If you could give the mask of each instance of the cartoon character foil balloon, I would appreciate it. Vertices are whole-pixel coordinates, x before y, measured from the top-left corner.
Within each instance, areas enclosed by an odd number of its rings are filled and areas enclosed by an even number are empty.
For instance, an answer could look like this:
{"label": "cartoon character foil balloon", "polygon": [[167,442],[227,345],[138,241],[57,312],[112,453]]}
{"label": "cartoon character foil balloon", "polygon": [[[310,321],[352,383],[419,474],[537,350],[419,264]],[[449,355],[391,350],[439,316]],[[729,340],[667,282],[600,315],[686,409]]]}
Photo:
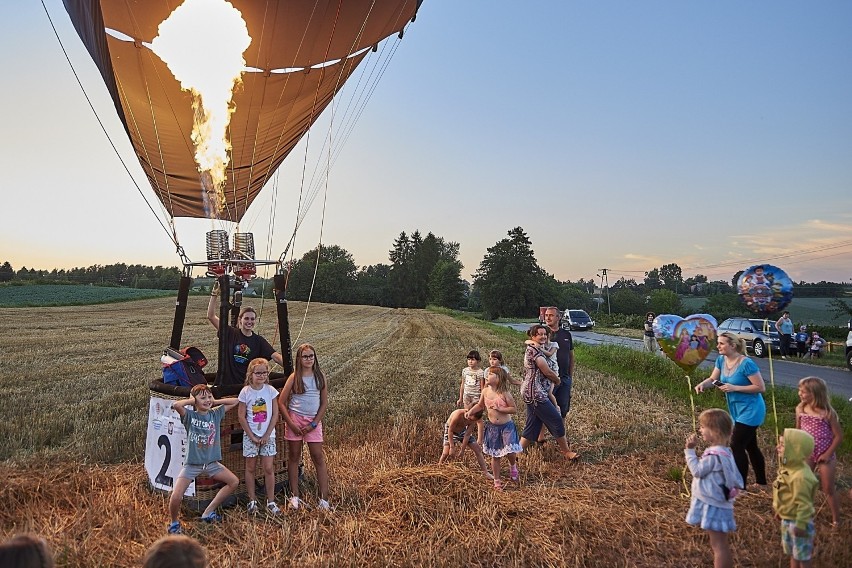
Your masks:
{"label": "cartoon character foil balloon", "polygon": [[737,282],[737,291],[741,300],[749,309],[758,314],[765,317],[774,312],[781,310],[787,306],[792,299],[793,284],[788,275],[781,269],[771,265],[763,264],[750,267],[742,273]]}
{"label": "cartoon character foil balloon", "polygon": [[658,315],[651,324],[656,338],[664,353],[676,364],[689,374],[698,366],[715,346],[717,336],[715,319],[707,314],[695,314],[682,319],[679,315]]}

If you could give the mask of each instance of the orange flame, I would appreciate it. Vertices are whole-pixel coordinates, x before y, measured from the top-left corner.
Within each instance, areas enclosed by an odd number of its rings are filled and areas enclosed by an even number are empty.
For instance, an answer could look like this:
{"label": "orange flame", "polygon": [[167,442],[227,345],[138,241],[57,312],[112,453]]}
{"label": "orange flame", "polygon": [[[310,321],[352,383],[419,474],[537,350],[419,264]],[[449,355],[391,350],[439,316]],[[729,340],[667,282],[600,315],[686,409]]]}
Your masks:
{"label": "orange flame", "polygon": [[243,54],[252,41],[241,13],[226,0],[187,0],[159,25],[158,35],[151,43],[152,49],[167,65],[184,90],[190,91],[193,97],[194,121],[191,137],[196,149],[195,155],[204,188],[205,205],[211,217],[218,217],[226,205],[223,191],[231,146],[228,137],[228,126],[235,107],[232,102],[234,86],[240,82],[245,65]]}

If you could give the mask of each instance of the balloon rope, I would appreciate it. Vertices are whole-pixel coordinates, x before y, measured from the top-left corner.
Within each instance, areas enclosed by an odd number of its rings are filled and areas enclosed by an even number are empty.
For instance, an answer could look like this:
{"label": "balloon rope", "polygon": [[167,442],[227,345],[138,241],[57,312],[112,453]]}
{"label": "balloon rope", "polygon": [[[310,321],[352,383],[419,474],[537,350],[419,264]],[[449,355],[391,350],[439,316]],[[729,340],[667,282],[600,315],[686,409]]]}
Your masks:
{"label": "balloon rope", "polygon": [[691,409],[692,418],[693,424],[693,431],[697,433],[697,424],[694,397],[693,392],[694,394],[693,388],[691,382],[691,378],[686,374],[687,383],[688,381],[689,391],[688,389],[689,394]]}
{"label": "balloon rope", "polygon": [[[693,432],[697,432],[697,423],[695,405],[693,393],[694,393],[689,375],[685,375],[688,383],[688,387],[693,425]],[[683,490],[679,495],[683,497],[690,498],[691,494],[690,488],[687,482],[686,475],[688,468],[689,467],[685,464],[682,469],[681,480],[683,486]]]}
{"label": "balloon rope", "polygon": [[769,319],[764,319],[763,332],[770,338],[768,350],[770,379],[771,387],[771,395],[776,441],[780,439],[778,423],[778,418],[776,402],[775,391],[774,370],[772,352],[772,343],[769,328]]}
{"label": "balloon rope", "polygon": [[691,498],[691,493],[689,485],[687,482],[686,475],[689,467],[685,464],[682,469],[681,480],[683,489],[680,493],[681,497]]}

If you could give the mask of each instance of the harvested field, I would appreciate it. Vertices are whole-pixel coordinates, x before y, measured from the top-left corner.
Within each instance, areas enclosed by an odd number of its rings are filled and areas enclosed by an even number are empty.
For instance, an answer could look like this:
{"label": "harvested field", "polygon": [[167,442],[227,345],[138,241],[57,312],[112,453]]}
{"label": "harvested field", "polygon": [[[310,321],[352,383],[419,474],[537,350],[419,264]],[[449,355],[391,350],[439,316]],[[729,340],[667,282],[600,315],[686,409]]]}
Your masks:
{"label": "harvested field", "polygon": [[[442,425],[457,399],[460,372],[468,349],[502,349],[512,370],[521,369],[522,344],[480,327],[427,311],[311,304],[297,342],[306,304],[292,302],[289,307],[294,344],[311,341],[330,380],[330,402],[325,431],[334,513],[307,510],[272,518],[248,519],[242,506],[226,510],[224,524],[206,527],[193,512],[184,512],[184,527],[207,548],[213,566],[271,566],[291,563],[309,566],[709,566],[713,559],[706,534],[683,522],[689,499],[682,495],[683,439],[693,425],[689,411],[656,394],[577,366],[569,433],[582,461],[567,465],[552,447],[534,449],[520,457],[521,485],[495,494],[468,452],[464,461],[438,467]],[[0,390],[5,400],[0,413],[0,538],[31,530],[47,538],[61,566],[137,566],[145,548],[166,532],[166,495],[149,491],[143,463],[149,380],[159,373],[159,355],[170,337],[173,299],[150,300],[75,308],[1,309]],[[751,494],[737,501],[738,531],[731,537],[736,566],[785,566],[769,495]],[[818,497],[816,566],[852,566],[848,542],[852,505],[845,490],[841,494],[842,527],[833,531],[822,495]],[[200,346],[215,365],[215,337],[204,316],[208,297],[191,298],[182,344]],[[267,303],[258,330],[268,338],[273,335],[274,309]],[[305,500],[316,502],[310,459],[306,461]],[[760,444],[772,463],[773,434],[764,427]],[[848,466],[838,465],[841,486],[849,488]]]}

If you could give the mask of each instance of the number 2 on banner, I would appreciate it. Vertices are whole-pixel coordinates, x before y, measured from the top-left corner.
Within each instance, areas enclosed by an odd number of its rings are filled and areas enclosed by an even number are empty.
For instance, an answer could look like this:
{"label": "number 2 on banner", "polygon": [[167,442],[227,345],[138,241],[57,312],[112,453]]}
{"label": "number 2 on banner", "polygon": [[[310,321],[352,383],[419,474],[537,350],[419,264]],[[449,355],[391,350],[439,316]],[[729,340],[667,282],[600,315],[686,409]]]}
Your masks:
{"label": "number 2 on banner", "polygon": [[173,478],[166,473],[171,462],[172,451],[171,448],[171,443],[168,437],[164,434],[159,436],[157,443],[159,448],[165,448],[165,453],[162,465],[158,473],[155,478],[156,483],[172,487],[174,483]]}
{"label": "number 2 on banner", "polygon": [[[171,491],[184,459],[186,433],[179,416],[171,407],[171,400],[152,397],[149,404],[149,418],[146,438],[145,457],[145,467],[150,484],[156,489],[164,491]],[[195,495],[194,481],[187,490],[187,495]]]}

